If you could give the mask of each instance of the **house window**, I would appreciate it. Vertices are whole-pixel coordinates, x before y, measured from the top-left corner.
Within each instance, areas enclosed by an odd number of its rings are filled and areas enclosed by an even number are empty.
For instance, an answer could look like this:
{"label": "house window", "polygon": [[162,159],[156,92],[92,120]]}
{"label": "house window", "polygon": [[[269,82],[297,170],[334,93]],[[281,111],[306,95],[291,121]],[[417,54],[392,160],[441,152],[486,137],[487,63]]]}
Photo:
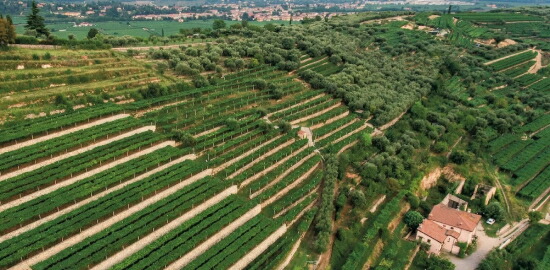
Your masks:
{"label": "house window", "polygon": [[454,230],[454,227],[451,227],[452,230]]}
{"label": "house window", "polygon": [[431,243],[431,239],[428,239],[427,242],[430,243]]}
{"label": "house window", "polygon": [[422,242],[423,241],[423,237],[419,236],[419,240]]}

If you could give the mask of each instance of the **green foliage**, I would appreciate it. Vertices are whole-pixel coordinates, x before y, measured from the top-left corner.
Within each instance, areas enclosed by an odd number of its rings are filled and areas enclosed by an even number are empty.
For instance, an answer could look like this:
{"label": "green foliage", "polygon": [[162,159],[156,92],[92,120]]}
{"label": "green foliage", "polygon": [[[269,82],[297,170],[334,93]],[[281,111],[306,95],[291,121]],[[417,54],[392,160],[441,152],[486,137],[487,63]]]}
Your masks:
{"label": "green foliage", "polygon": [[31,12],[27,17],[27,23],[24,27],[28,30],[35,31],[37,37],[43,36],[48,37],[50,34],[49,30],[45,27],[44,20],[42,16],[38,14],[40,10],[39,9],[35,1],[33,1],[31,5]]}
{"label": "green foliage", "polygon": [[419,212],[415,211],[408,211],[404,216],[403,218],[403,222],[412,230],[416,230],[421,223],[422,223],[424,218]]}
{"label": "green foliage", "polygon": [[536,211],[532,211],[528,213],[528,216],[531,223],[537,223],[544,217],[542,212]]}
{"label": "green foliage", "polygon": [[498,221],[502,220],[504,218],[504,214],[505,214],[504,210],[499,202],[492,202],[485,206],[485,207],[483,211],[483,215],[487,218],[492,218]]}
{"label": "green foliage", "polygon": [[456,150],[451,153],[450,157],[449,157],[451,161],[457,164],[462,164],[466,163],[469,159],[469,155],[464,151],[460,150]]}
{"label": "green foliage", "polygon": [[225,29],[226,28],[226,24],[225,21],[221,20],[217,19],[219,20],[214,20],[214,22],[212,24],[212,29],[215,30]]}
{"label": "green foliage", "polygon": [[96,29],[96,28],[92,28],[88,31],[87,36],[88,39],[92,39],[94,38],[99,34],[99,30]]}

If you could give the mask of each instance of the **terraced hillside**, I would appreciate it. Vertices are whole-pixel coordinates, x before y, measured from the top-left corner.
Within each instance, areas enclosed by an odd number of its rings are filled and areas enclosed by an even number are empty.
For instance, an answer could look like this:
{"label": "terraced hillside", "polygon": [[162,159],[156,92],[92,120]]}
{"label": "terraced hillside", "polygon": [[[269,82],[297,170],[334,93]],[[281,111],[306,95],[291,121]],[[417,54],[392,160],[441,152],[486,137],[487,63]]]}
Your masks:
{"label": "terraced hillside", "polygon": [[[283,260],[287,250],[280,248],[293,245],[312,220],[314,214],[309,210],[319,198],[318,189],[323,177],[321,151],[338,152],[354,144],[361,134],[373,132],[372,127],[352,113],[340,101],[308,88],[293,76],[266,66],[256,68],[226,76],[224,82],[217,85],[121,105],[109,103],[19,122],[1,130],[0,164],[0,221],[0,268],[69,269],[141,269],[145,268],[194,269],[262,267],[268,264],[274,265]],[[259,89],[258,85],[266,83],[273,86]],[[79,67],[80,73],[87,67]]]}
{"label": "terraced hillside", "polygon": [[[163,78],[156,75],[140,63],[111,51],[84,51],[19,49],[0,54],[0,69],[2,73],[0,77],[0,121],[4,122],[11,119],[34,118],[47,115],[59,113],[72,108],[76,109],[93,104],[100,104],[104,102],[120,102],[131,101],[131,94],[145,85],[156,82],[163,82]],[[66,109],[55,109],[65,105],[71,107]]]}

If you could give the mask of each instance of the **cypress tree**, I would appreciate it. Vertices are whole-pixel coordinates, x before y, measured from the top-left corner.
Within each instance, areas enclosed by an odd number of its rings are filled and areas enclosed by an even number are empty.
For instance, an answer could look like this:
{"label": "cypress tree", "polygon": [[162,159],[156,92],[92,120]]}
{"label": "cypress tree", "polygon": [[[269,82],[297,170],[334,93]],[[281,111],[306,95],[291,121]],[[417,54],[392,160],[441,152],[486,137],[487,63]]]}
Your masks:
{"label": "cypress tree", "polygon": [[33,1],[32,4],[31,12],[27,17],[27,25],[24,27],[27,29],[36,31],[36,37],[43,36],[41,35],[48,37],[50,34],[44,23],[44,18],[38,14],[40,11],[35,1]]}

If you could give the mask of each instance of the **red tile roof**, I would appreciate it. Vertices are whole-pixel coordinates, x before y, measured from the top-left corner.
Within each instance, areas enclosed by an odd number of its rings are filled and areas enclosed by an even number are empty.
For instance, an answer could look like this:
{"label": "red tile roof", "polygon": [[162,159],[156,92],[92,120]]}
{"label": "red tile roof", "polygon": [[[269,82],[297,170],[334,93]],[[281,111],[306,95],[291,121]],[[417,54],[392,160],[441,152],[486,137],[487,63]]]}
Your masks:
{"label": "red tile roof", "polygon": [[418,231],[423,233],[427,235],[437,241],[441,243],[443,243],[447,237],[448,236],[455,237],[453,238],[458,239],[459,235],[459,233],[451,230],[448,230],[444,228],[436,223],[430,220],[426,219],[424,219],[423,223],[419,226]]}
{"label": "red tile roof", "polygon": [[451,208],[441,204],[437,204],[439,205],[435,205],[429,215],[428,219],[448,225],[452,227],[460,228],[471,232],[475,230],[482,216]]}

